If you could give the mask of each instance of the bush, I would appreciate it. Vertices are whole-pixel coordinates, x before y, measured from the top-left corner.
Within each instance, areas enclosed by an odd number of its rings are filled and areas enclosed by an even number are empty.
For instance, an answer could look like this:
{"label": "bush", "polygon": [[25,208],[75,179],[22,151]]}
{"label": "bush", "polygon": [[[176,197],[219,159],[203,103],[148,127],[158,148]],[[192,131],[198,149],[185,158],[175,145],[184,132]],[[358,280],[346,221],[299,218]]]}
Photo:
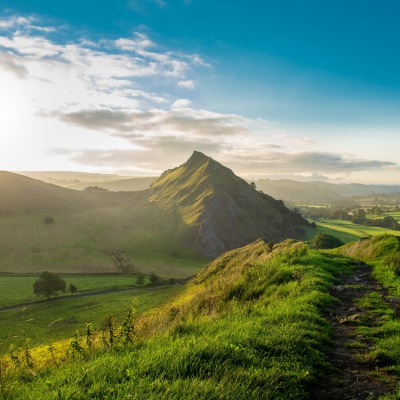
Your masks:
{"label": "bush", "polygon": [[49,216],[45,216],[47,217],[44,217],[43,222],[44,220],[44,223],[49,225],[54,223],[54,221],[53,217]]}
{"label": "bush", "polygon": [[342,246],[344,243],[338,238],[334,236],[327,234],[323,234],[319,233],[311,240],[310,244],[316,248],[319,249],[329,249]]}

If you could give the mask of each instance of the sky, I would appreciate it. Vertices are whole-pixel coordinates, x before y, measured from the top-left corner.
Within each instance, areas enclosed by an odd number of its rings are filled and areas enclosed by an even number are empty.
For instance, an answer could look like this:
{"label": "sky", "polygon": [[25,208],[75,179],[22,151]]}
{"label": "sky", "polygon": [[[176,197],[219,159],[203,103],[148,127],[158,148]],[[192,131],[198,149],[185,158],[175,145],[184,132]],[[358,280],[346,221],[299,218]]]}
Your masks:
{"label": "sky", "polygon": [[338,0],[334,1],[306,0],[123,0],[115,2],[86,0],[62,2],[47,0],[0,0],[0,169],[11,171],[78,171],[112,173],[135,176],[155,176],[186,161],[194,150],[200,151],[231,168],[240,176],[251,179],[264,178],[400,184],[400,27],[398,23],[400,4],[397,0]]}

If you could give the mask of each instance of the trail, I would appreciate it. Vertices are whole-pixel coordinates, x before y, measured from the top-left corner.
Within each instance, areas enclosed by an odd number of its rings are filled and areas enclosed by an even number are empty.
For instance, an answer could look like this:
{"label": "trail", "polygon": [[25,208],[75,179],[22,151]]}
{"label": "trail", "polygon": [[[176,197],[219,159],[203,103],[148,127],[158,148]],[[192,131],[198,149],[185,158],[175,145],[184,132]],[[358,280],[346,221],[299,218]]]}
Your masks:
{"label": "trail", "polygon": [[[375,365],[371,363],[360,362],[360,356],[367,352],[369,343],[365,342],[365,338],[356,333],[356,326],[362,322],[366,311],[355,304],[358,299],[371,292],[378,292],[383,299],[389,303],[387,297],[387,289],[383,287],[371,277],[372,267],[364,264],[357,264],[356,269],[349,275],[340,275],[341,283],[333,287],[332,294],[341,302],[333,306],[328,318],[335,332],[334,342],[329,354],[329,361],[334,368],[332,372],[326,379],[319,382],[317,387],[312,394],[311,399],[316,400],[373,400],[384,394],[391,392],[393,388],[388,384],[379,381],[374,377]],[[355,340],[363,342],[367,346],[361,348],[348,345]],[[378,324],[380,321],[372,321],[370,325]]]}

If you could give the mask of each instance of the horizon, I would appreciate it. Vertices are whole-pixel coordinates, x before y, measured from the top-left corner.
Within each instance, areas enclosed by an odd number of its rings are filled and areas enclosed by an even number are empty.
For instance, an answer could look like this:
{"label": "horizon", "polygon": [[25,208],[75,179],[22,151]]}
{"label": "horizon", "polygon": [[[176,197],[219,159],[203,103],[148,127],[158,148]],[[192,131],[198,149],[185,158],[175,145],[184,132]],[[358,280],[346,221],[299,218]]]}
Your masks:
{"label": "horizon", "polygon": [[246,179],[264,179],[321,180],[333,183],[400,184],[400,118],[398,111],[400,104],[400,55],[394,50],[400,37],[396,19],[400,6],[388,0],[376,6],[375,2],[322,4],[317,1],[276,3],[255,0],[251,6],[245,2],[182,0],[128,0],[112,6],[105,2],[71,2],[67,4],[22,1],[0,1],[0,81],[3,89],[0,94],[0,169],[11,171],[64,171],[137,176],[157,176],[165,170],[183,164],[195,149],[205,153]]}

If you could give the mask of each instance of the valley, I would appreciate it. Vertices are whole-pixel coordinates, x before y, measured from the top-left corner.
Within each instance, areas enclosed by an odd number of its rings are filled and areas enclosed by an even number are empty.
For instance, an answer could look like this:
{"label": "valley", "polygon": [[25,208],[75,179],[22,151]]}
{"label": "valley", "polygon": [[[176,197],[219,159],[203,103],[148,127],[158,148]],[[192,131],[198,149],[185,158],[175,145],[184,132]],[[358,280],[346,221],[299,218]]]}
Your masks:
{"label": "valley", "polygon": [[[256,399],[306,399],[335,398],[337,392],[344,399],[393,399],[400,371],[400,359],[390,343],[395,343],[400,329],[396,313],[400,284],[398,260],[400,248],[399,231],[325,216],[339,211],[329,204],[293,204],[291,209],[204,154],[195,151],[186,163],[165,172],[145,190],[122,192],[95,189],[76,191],[3,172],[3,195],[0,199],[0,311],[0,395],[8,399],[65,398],[166,398],[206,399],[215,398]],[[32,288],[40,272],[45,270],[58,274],[69,285],[77,287],[77,293],[60,293],[46,301],[34,295]],[[315,247],[312,240],[318,233],[339,238],[345,245],[323,251]],[[365,222],[389,216],[398,219],[398,212],[386,210],[378,215],[365,212]],[[353,218],[360,206],[340,214]],[[306,219],[301,214],[304,210],[318,217]],[[351,391],[342,391],[353,380],[357,382]],[[343,375],[337,371],[342,362],[348,372]],[[306,193],[298,184],[299,193]]]}

